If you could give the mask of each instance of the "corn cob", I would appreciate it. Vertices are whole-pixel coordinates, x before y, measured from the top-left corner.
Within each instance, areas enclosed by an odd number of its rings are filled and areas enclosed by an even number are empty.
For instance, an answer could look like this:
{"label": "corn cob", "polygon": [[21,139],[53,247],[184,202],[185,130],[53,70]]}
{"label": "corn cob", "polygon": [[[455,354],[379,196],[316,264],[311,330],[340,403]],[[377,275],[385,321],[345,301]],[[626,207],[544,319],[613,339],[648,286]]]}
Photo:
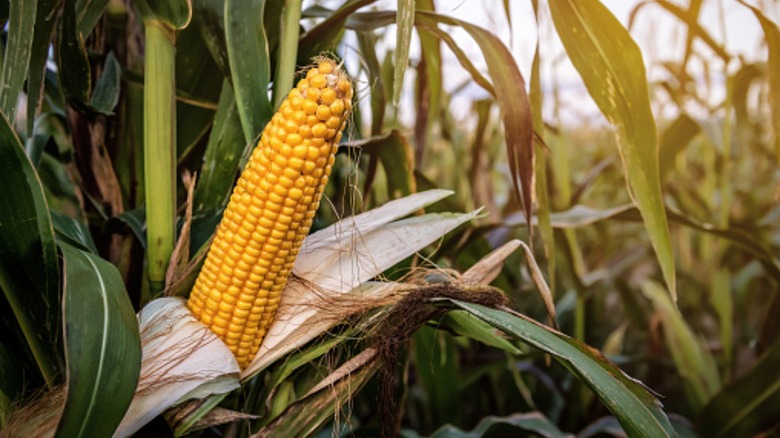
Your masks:
{"label": "corn cob", "polygon": [[193,314],[220,337],[232,351],[243,370],[253,358],[272,320],[301,244],[308,233],[330,173],[334,158],[352,103],[353,88],[344,71],[329,58],[317,58],[316,64],[287,96],[263,131],[260,139],[235,187],[208,254],[188,301],[188,305]]}

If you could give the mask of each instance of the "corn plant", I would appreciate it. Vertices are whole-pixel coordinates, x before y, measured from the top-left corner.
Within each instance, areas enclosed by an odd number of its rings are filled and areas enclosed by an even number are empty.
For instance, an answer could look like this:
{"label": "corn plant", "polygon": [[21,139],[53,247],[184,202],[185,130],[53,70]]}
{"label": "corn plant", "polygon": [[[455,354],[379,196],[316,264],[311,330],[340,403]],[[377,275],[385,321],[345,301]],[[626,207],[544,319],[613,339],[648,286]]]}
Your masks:
{"label": "corn plant", "polygon": [[[530,71],[522,71],[499,33],[453,17],[446,2],[351,0],[328,2],[277,1],[9,0],[0,11],[4,31],[0,99],[0,183],[6,190],[0,213],[0,436],[278,436],[349,435],[384,436],[746,436],[776,432],[780,414],[779,261],[780,43],[776,6],[694,0],[684,5],[663,1],[637,3],[625,25],[599,0],[504,2],[495,15],[511,28],[519,7],[557,38],[604,122],[577,124],[561,116],[572,108],[542,62],[549,55],[539,38]],[[728,52],[724,35],[737,30],[702,19],[703,10],[729,7],[745,12],[761,28],[765,57],[752,62]],[[682,59],[649,62],[633,31],[655,16],[662,13],[684,29]],[[468,93],[446,87],[449,69],[460,69],[486,97],[471,100],[468,114],[453,109]],[[467,37],[483,57],[475,60],[461,48]],[[712,82],[722,76],[726,95],[718,99]],[[694,78],[694,64],[704,65],[704,81]]]}

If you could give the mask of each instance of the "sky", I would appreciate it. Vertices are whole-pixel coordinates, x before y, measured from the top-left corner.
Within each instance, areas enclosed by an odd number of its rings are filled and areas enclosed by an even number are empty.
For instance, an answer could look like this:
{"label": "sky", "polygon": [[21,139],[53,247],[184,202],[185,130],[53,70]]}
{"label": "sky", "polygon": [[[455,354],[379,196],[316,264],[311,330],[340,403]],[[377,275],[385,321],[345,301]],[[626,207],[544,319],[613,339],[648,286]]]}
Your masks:
{"label": "sky", "polygon": [[[510,1],[510,7],[513,25],[511,33],[503,11],[503,0],[455,1],[438,1],[437,6],[441,13],[459,18],[490,29],[508,44],[524,76],[528,79],[537,37],[537,30],[530,1]],[[578,103],[566,107],[563,116],[569,122],[586,121],[602,121],[595,104],[591,102],[577,72],[565,56],[565,50],[556,35],[548,9],[543,6],[541,32],[542,71],[541,76],[543,89],[550,91],[553,79],[557,80],[565,101]],[[766,59],[766,48],[762,45],[763,33],[752,12],[733,0],[706,0],[703,4],[700,20],[716,40],[723,44],[730,54],[739,54],[749,60]],[[649,68],[648,77],[652,80],[661,79],[664,71],[657,66],[659,62],[667,60],[679,60],[683,56],[686,34],[684,25],[675,17],[657,5],[649,4],[640,9],[630,33],[640,47],[646,64]],[[602,0],[603,4],[627,27],[631,12],[642,2],[635,0]],[[711,73],[714,85],[710,97],[716,101],[722,99],[725,93],[722,63],[715,61],[712,65],[716,70]],[[777,19],[780,11],[780,2],[775,1],[762,8],[772,19]],[[471,52],[478,56],[479,50],[470,41],[465,32],[458,31],[457,40],[469,44]],[[705,73],[700,64],[692,63],[688,71],[695,77],[702,77]],[[714,58],[710,50],[698,42],[701,54],[709,58]],[[672,1],[686,7],[688,2]],[[457,62],[447,53],[449,60]],[[730,65],[732,71],[737,65]]]}
{"label": "sky", "polygon": [[[537,27],[530,0],[510,0],[512,28],[507,22],[502,0],[436,0],[437,12],[490,29],[508,46],[527,82],[530,76],[531,64],[537,39]],[[576,105],[564,105],[561,117],[565,123],[599,123],[604,121],[595,105],[590,99],[576,71],[566,57],[564,49],[557,37],[545,0],[542,0],[541,26],[539,30],[541,53],[541,79],[543,90],[549,91],[554,81],[558,84],[563,102],[576,102]],[[704,0],[699,21],[728,52],[752,61],[766,59],[762,30],[751,11],[734,0]],[[663,61],[681,59],[686,36],[684,24],[657,5],[649,4],[642,7],[630,32],[642,51],[650,80],[660,79],[665,74],[658,64]],[[471,78],[460,66],[453,53],[444,44],[442,52],[445,74],[445,88],[452,90]],[[463,29],[445,27],[483,73],[487,71],[482,55],[473,39]],[[470,110],[470,100],[488,96],[478,85],[471,83],[453,100],[451,108],[457,117]],[[710,65],[710,79],[713,87],[705,94],[715,101],[722,99],[725,93],[723,62],[713,61]],[[632,11],[642,2],[638,0],[602,0],[603,4],[626,26]],[[752,4],[760,7],[766,15],[777,22],[780,17],[780,0],[747,0]],[[375,10],[395,10],[397,0],[380,0],[368,8]],[[380,51],[393,47],[395,40],[395,28],[390,25]],[[702,81],[706,72],[700,63],[692,62],[688,72]],[[412,60],[419,59],[419,44],[414,35],[411,50]],[[709,60],[715,59],[710,50],[699,42],[700,54]],[[337,7],[342,1],[320,1],[329,7]],[[401,106],[412,105],[411,96],[405,96]],[[545,107],[545,119],[551,118],[551,108]],[[687,8],[687,1],[670,0]],[[733,62],[728,69],[732,73],[739,63]],[[347,62],[355,63],[360,61],[350,59],[347,47]],[[400,111],[410,117],[415,111]],[[346,45],[355,44],[348,35]],[[412,84],[407,82],[407,89],[413,89]],[[306,1],[303,8],[313,2]],[[407,75],[407,81],[411,81],[411,75]]]}

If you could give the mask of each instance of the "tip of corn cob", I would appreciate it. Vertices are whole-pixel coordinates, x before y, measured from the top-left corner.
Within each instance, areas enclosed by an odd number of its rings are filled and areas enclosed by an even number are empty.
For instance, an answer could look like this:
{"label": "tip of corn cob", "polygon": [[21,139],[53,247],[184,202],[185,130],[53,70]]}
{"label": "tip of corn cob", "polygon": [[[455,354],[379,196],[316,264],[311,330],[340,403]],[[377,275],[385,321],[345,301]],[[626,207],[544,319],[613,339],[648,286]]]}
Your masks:
{"label": "tip of corn cob", "polygon": [[351,82],[341,65],[326,57],[318,57],[286,98],[264,129],[260,139],[235,187],[188,302],[193,314],[222,339],[235,355],[242,369],[246,367],[254,356],[272,320],[301,244],[308,233],[335,159],[335,154],[352,105],[353,90]]}

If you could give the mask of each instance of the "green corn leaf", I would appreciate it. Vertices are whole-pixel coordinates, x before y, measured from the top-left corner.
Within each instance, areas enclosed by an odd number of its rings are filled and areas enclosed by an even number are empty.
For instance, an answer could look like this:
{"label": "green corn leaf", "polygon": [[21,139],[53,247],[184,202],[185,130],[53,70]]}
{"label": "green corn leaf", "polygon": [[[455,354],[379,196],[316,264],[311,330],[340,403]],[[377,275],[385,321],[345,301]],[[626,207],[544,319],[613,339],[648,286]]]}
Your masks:
{"label": "green corn leaf", "polygon": [[336,346],[348,339],[351,332],[337,336],[323,336],[320,340],[316,340],[312,342],[304,348],[289,355],[273,373],[270,377],[269,391],[275,388],[288,378],[294,371],[305,365],[309,364],[318,358],[330,351]]}
{"label": "green corn leaf", "polygon": [[684,150],[697,135],[701,132],[701,128],[699,124],[687,114],[680,114],[669,126],[665,128],[661,134],[659,144],[659,158],[660,174],[661,179],[673,169],[677,155]]}
{"label": "green corn leaf", "polygon": [[272,115],[273,109],[267,93],[270,78],[270,68],[269,51],[264,28],[261,26],[265,0],[240,1],[236,0],[228,0],[225,4],[225,27],[228,56],[235,97],[246,143],[253,144]]}
{"label": "green corn leaf", "polygon": [[230,393],[220,394],[212,395],[206,399],[194,410],[188,414],[186,418],[182,419],[174,431],[174,437],[181,437],[187,435],[190,429],[195,426],[195,424],[219,405]]}
{"label": "green corn leaf", "polygon": [[48,59],[49,49],[56,23],[60,15],[55,13],[55,9],[60,6],[60,2],[56,0],[44,0],[37,3],[35,26],[29,64],[29,71],[27,81],[28,102],[27,107],[27,135],[31,136],[37,112],[43,100],[44,77],[46,69],[46,63]]}
{"label": "green corn leaf", "polygon": [[0,210],[0,286],[11,307],[39,368],[48,385],[53,387],[61,362],[59,354],[59,270],[53,229],[42,185],[18,138],[5,117],[0,117],[0,187],[4,187],[3,206]]}
{"label": "green corn leaf", "polygon": [[503,337],[496,336],[496,329],[482,320],[475,317],[466,311],[458,310],[453,310],[445,315],[442,322],[459,334],[466,336],[490,346],[504,350],[512,354],[517,355],[521,353],[520,349]]}
{"label": "green corn leaf", "polygon": [[357,36],[360,47],[361,54],[363,57],[366,65],[369,82],[372,86],[371,99],[371,135],[375,136],[381,133],[384,122],[385,110],[388,92],[382,77],[382,69],[375,48],[377,41],[377,37],[373,33],[365,32],[358,32]]}
{"label": "green corn leaf", "polygon": [[[780,279],[780,261],[765,242],[746,229],[733,226],[726,228],[719,228],[713,224],[701,222],[689,216],[670,209],[668,213],[670,221],[699,231],[726,239],[749,254],[756,258],[773,277]],[[577,205],[568,210],[554,213],[550,216],[554,228],[571,229],[587,226],[603,220],[640,221],[641,215],[636,207],[630,204],[607,209],[597,209],[581,205]],[[524,219],[518,215],[513,215],[503,223],[508,226],[525,225]]]}
{"label": "green corn leaf", "polygon": [[754,366],[742,376],[723,388],[705,407],[700,414],[698,423],[703,436],[717,437],[740,436],[754,436],[776,424],[777,420],[780,416],[780,341],[775,341]]}
{"label": "green corn leaf", "polygon": [[778,163],[780,165],[780,77],[777,73],[780,69],[780,27],[766,16],[761,10],[740,0],[740,2],[751,10],[758,20],[764,32],[766,42],[768,49],[768,71],[770,94],[769,100],[772,111],[772,122],[774,133],[775,150]]}
{"label": "green corn leaf", "polygon": [[224,80],[213,125],[208,141],[194,197],[194,211],[199,212],[224,206],[230,194],[237,175],[240,169],[242,158],[248,155],[248,149],[252,146],[245,141],[233,91],[228,80]]}
{"label": "green corn leaf", "polygon": [[78,32],[86,38],[91,32],[99,20],[110,0],[77,0],[76,5],[76,14],[78,26]]}
{"label": "green corn leaf", "polygon": [[229,76],[229,64],[225,36],[224,26],[225,22],[224,17],[224,1],[220,0],[193,0],[193,25],[197,27],[214,61],[218,66],[224,76]]}
{"label": "green corn leaf", "polygon": [[658,166],[658,139],[654,117],[651,111],[644,62],[639,48],[623,26],[598,0],[552,0],[550,4],[553,20],[559,36],[572,62],[582,78],[591,96],[607,119],[617,129],[619,150],[622,158],[631,195],[641,213],[671,296],[676,300],[676,284],[675,263],[661,190]]}
{"label": "green corn leaf", "polygon": [[[542,412],[533,412],[514,414],[503,417],[492,416],[484,417],[472,431],[464,431],[449,424],[441,427],[432,433],[428,438],[478,438],[486,436],[526,436],[529,431],[532,436],[540,436],[548,438],[569,438],[573,436],[563,432],[548,418]],[[405,438],[419,438],[422,436],[411,430],[403,430],[400,435]]]}
{"label": "green corn leaf", "polygon": [[176,44],[176,91],[177,95],[176,110],[176,134],[177,164],[181,165],[187,161],[206,135],[213,124],[217,104],[222,86],[221,76],[217,65],[210,55],[210,51],[199,30],[193,25],[177,33]]}
{"label": "green corn leaf", "polygon": [[678,372],[690,387],[692,392],[691,402],[694,407],[701,407],[720,389],[720,379],[715,360],[709,351],[702,345],[669,298],[661,286],[652,282],[647,282],[643,287],[643,292],[653,302],[653,306],[663,323],[666,344],[670,351]]}
{"label": "green corn leaf", "polygon": [[75,0],[64,0],[62,18],[57,33],[57,65],[60,72],[68,72],[68,74],[59,75],[62,89],[68,100],[74,104],[86,104],[89,100],[89,96],[91,85],[91,69],[84,42],[84,37],[78,33],[76,19]]}
{"label": "green corn leaf", "polygon": [[393,130],[385,135],[371,138],[359,143],[362,149],[371,154],[376,154],[386,173],[387,181],[388,199],[396,199],[416,192],[416,186],[413,173],[414,167],[414,153],[411,145],[405,137],[397,130]]}
{"label": "green corn leaf", "polygon": [[397,27],[395,48],[394,55],[394,93],[392,99],[393,105],[397,107],[400,101],[401,91],[405,89],[403,86],[403,81],[408,65],[412,31],[414,24],[414,0],[397,0],[397,15],[396,19]]}
{"label": "green corn leaf", "polygon": [[[548,155],[543,146],[537,144],[534,156],[536,181],[536,192],[538,225],[542,238],[548,267],[547,272],[551,291],[554,296],[556,288],[555,282],[556,278],[556,252],[555,237],[550,219],[551,209],[547,176],[547,167]],[[542,114],[543,104],[543,98],[541,82],[540,61],[541,56],[539,42],[538,40],[535,48],[530,81],[530,90],[529,97],[534,131],[542,140],[545,136],[544,132],[545,128]],[[539,11],[538,0],[534,0],[533,5],[537,23],[539,22],[538,9]],[[505,8],[509,19],[508,3]]]}
{"label": "green corn leaf", "polygon": [[452,383],[458,381],[458,355],[453,340],[431,327],[421,326],[412,337],[412,346],[410,353],[414,359],[416,374],[425,393],[427,415],[434,424],[451,423],[457,421],[458,409],[458,386]]}
{"label": "green corn leaf", "polygon": [[[428,144],[430,135],[435,122],[440,118],[444,93],[443,83],[441,47],[441,40],[425,32],[418,33],[420,43],[422,59],[424,60],[424,82],[427,95],[427,108],[419,105],[415,124],[416,130],[415,134],[418,144]],[[435,8],[433,0],[417,0],[417,9],[434,12]]]}
{"label": "green corn leaf", "polygon": [[57,436],[76,437],[110,436],[121,421],[134,395],[140,372],[141,356],[140,337],[137,320],[120,275],[114,266],[97,256],[73,247],[66,243],[58,242],[63,255],[64,275],[63,308],[65,348],[67,367],[66,404],[57,429]]}
{"label": "green corn leaf", "polygon": [[[289,0],[284,2],[283,10],[273,29],[267,29],[281,34],[278,38],[278,47],[276,51],[276,68],[273,91],[273,107],[278,108],[287,93],[293,88],[300,30],[300,24],[302,0]],[[283,2],[271,2],[278,6]],[[271,44],[269,34],[269,49]],[[274,22],[265,21],[269,24]]]}
{"label": "green corn leaf", "polygon": [[38,1],[20,0],[11,0],[10,5],[8,27],[8,39],[2,61],[2,77],[0,77],[0,109],[9,120],[15,120],[17,101],[27,75],[34,37],[34,32],[29,30],[34,29]]}
{"label": "green corn leaf", "polygon": [[656,398],[639,382],[629,377],[596,350],[548,327],[542,325],[520,314],[513,314],[475,304],[449,299],[445,299],[511,336],[550,354],[576,375],[592,390],[619,421],[624,430],[629,436],[648,437],[677,436]]}
{"label": "green corn leaf", "polygon": [[103,71],[96,83],[90,101],[90,106],[97,111],[106,115],[112,115],[115,108],[119,100],[120,89],[121,85],[121,67],[113,52],[109,52],[105,62]]}
{"label": "green corn leaf", "polygon": [[278,436],[282,437],[305,436],[311,435],[324,423],[332,418],[334,412],[344,403],[352,398],[377,371],[381,365],[380,361],[374,359],[375,351],[369,349],[357,355],[351,360],[331,374],[329,384],[314,389],[287,407],[283,413],[259,432],[263,436]]}
{"label": "green corn leaf", "polygon": [[719,322],[719,330],[721,346],[727,369],[731,367],[733,353],[734,339],[733,319],[734,315],[734,307],[731,286],[731,274],[726,268],[718,268],[712,277],[710,298],[712,305],[718,316]]}
{"label": "green corn leaf", "polygon": [[51,217],[57,239],[84,250],[89,251],[94,254],[98,254],[98,251],[90,233],[89,228],[86,224],[76,219],[64,215],[55,211],[51,211]]}
{"label": "green corn leaf", "polygon": [[130,229],[144,248],[147,248],[146,223],[146,212],[145,208],[136,208],[138,209],[128,210],[116,216],[109,219],[106,224],[109,228],[117,226],[118,223],[123,223],[130,228]]}
{"label": "green corn leaf", "polygon": [[[309,62],[311,57],[319,54],[325,51],[332,51],[340,40],[343,34],[346,21],[349,16],[358,9],[376,1],[377,0],[348,0],[337,10],[333,12],[322,22],[308,31],[300,37],[298,56],[298,65],[304,65]],[[304,11],[302,16],[310,16],[309,11]]]}
{"label": "green corn leaf", "polygon": [[[525,88],[525,82],[512,55],[500,39],[490,32],[480,27],[442,15],[425,11],[416,11],[415,24],[448,44],[464,67],[472,74],[474,80],[494,96],[498,102],[503,116],[509,165],[516,196],[523,202],[524,211],[528,218],[531,214],[534,171],[533,131],[530,104]],[[438,23],[461,27],[471,35],[479,46],[485,58],[493,84],[487,81],[470,61],[468,57],[445,32],[438,28]],[[395,15],[387,12],[355,14],[348,23],[350,27],[363,30],[384,26],[393,22]],[[502,93],[496,93],[494,89],[501,89]]]}

